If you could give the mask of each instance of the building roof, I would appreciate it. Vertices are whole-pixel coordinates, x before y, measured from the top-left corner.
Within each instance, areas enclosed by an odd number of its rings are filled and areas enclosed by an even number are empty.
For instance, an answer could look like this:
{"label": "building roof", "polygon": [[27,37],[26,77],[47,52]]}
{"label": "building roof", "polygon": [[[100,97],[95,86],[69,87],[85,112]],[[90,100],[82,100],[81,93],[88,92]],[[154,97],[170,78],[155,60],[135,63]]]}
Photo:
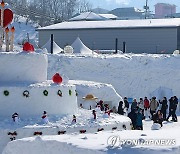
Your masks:
{"label": "building roof", "polygon": [[108,19],[117,19],[118,17],[116,15],[112,14],[98,14],[101,16]]}
{"label": "building roof", "polygon": [[92,12],[86,12],[82,13],[79,15],[68,20],[71,21],[95,21],[102,20],[106,20],[106,18],[104,18],[104,17]]}
{"label": "building roof", "polygon": [[180,18],[170,18],[166,19],[148,19],[130,20],[115,20],[97,21],[80,21],[68,22],[64,22],[48,26],[37,29],[39,30],[56,30],[75,29],[98,29],[117,28],[147,28],[154,27],[175,27],[180,26]]}

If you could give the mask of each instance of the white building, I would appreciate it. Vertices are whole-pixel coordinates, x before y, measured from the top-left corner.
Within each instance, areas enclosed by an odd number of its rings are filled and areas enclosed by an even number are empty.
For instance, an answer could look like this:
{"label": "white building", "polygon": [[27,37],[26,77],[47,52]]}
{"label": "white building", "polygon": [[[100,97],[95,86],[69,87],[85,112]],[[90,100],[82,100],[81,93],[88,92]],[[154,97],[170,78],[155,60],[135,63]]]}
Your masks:
{"label": "white building", "polygon": [[173,51],[180,48],[180,19],[176,18],[174,19],[152,19],[140,20],[142,19],[136,20],[117,20],[95,21],[82,21],[64,22],[50,26],[44,27],[38,29],[39,35],[39,45],[41,46],[45,44],[48,40],[51,34],[54,34],[54,39],[59,46],[63,47],[67,44],[71,44],[79,35],[83,43],[88,47],[93,50],[115,50],[115,44],[116,37],[118,40],[118,50],[122,50],[123,46],[123,42],[126,42],[126,46],[127,52],[140,53],[173,53]]}

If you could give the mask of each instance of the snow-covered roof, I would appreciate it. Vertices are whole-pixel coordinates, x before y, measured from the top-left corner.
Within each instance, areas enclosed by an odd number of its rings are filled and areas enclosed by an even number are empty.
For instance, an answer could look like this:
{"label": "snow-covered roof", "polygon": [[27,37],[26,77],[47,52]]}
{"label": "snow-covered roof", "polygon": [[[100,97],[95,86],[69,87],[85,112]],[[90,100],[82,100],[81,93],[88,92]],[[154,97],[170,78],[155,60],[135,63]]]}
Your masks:
{"label": "snow-covered roof", "polygon": [[88,54],[92,54],[94,52],[91,50],[83,44],[83,43],[78,36],[77,38],[73,43],[71,46],[73,47],[74,53]]}
{"label": "snow-covered roof", "polygon": [[180,26],[180,18],[173,18],[169,19],[148,19],[130,20],[115,20],[97,21],[80,21],[68,22],[64,22],[48,26],[37,29],[39,30],[45,30],[70,29],[95,29],[112,28],[135,28],[152,27],[175,27]]}
{"label": "snow-covered roof", "polygon": [[81,20],[85,21],[83,20],[88,21],[93,21],[102,20],[106,20],[106,18],[104,18],[104,17],[92,12],[86,12],[82,13],[79,15],[68,20],[71,21],[83,21]]}
{"label": "snow-covered roof", "polygon": [[117,19],[118,17],[116,15],[112,14],[98,14],[101,16],[108,19]]}
{"label": "snow-covered roof", "polygon": [[[53,52],[54,54],[59,53],[60,53],[64,50],[62,49],[61,49],[53,40]],[[43,46],[42,47],[42,48],[46,48],[50,54],[51,50],[51,40],[49,39],[47,43]]]}

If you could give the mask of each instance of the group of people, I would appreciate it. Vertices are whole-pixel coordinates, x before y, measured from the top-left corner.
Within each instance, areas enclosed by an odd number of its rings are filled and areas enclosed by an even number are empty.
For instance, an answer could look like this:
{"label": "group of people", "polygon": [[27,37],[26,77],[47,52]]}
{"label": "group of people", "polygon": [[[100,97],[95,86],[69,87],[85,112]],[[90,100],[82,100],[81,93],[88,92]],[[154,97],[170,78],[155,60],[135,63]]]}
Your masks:
{"label": "group of people", "polygon": [[[156,123],[160,124],[161,128],[163,126],[162,122],[164,121],[168,121],[171,116],[172,116],[172,120],[173,122],[177,122],[177,118],[176,113],[178,102],[178,98],[175,96],[174,96],[169,99],[169,103],[166,97],[163,97],[163,99],[158,101],[157,102],[156,97],[152,97],[149,101],[147,97],[143,98],[145,99],[142,98],[141,97],[137,103],[137,100],[135,99],[134,98],[130,108],[130,106],[128,100],[125,96],[124,99],[124,103],[121,101],[119,102],[118,113],[122,115],[126,114],[127,112],[127,116],[131,119],[132,123],[132,129],[138,129],[143,130],[143,124],[142,120],[145,119],[149,119],[153,120],[154,123]],[[169,114],[167,117],[167,113],[168,105],[169,104]],[[129,111],[130,109],[130,113]]]}

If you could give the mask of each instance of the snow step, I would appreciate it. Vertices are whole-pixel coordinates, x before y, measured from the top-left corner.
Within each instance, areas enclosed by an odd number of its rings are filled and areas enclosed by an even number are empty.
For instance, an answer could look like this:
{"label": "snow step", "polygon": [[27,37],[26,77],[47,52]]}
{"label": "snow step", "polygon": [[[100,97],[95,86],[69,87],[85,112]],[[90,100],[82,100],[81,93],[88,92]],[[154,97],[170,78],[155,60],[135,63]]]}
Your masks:
{"label": "snow step", "polygon": [[67,132],[65,131],[58,131],[58,135],[65,134]]}
{"label": "snow step", "polygon": [[104,128],[99,128],[97,131],[99,132],[104,130]]}
{"label": "snow step", "polygon": [[86,133],[86,130],[81,130],[78,132],[82,133]]}
{"label": "snow step", "polygon": [[42,135],[44,133],[40,132],[34,132],[35,137],[37,135]]}

